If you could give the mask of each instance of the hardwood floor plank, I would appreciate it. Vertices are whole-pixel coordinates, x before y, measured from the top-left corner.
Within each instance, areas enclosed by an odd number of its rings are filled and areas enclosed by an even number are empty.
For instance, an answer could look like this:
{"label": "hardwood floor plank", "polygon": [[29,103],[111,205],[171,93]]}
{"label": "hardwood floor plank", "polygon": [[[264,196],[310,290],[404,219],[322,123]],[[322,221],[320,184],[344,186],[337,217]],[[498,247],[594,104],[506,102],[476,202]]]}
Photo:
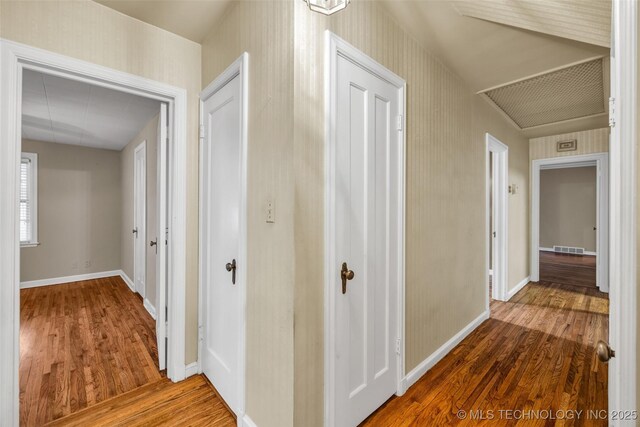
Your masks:
{"label": "hardwood floor plank", "polygon": [[[508,302],[491,301],[491,316],[428,372],[401,397],[393,397],[361,424],[365,426],[444,425],[536,426],[556,425],[577,426],[606,426],[606,420],[586,419],[586,409],[607,409],[607,369],[595,356],[595,343],[608,336],[608,296],[589,286],[542,282],[528,284]],[[500,418],[499,410],[530,410],[535,411],[584,410],[582,419],[566,420]],[[457,411],[462,409],[468,414],[473,410],[495,411],[493,420],[462,419],[457,416]]]}
{"label": "hardwood floor plank", "polygon": [[52,420],[63,418],[110,398],[163,378],[163,374],[158,371],[157,352],[155,340],[155,322],[144,308],[141,301],[118,276],[107,278],[21,290],[20,361],[20,424],[24,426],[41,426]]}

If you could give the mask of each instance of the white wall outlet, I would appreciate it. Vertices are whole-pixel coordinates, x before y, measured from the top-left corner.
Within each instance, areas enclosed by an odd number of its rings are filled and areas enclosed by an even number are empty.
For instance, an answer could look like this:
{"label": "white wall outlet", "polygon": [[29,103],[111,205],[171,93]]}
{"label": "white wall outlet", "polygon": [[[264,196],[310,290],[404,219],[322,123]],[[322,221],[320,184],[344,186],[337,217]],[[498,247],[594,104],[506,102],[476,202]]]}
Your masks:
{"label": "white wall outlet", "polygon": [[275,223],[275,204],[273,200],[268,200],[266,206],[266,222],[269,223]]}

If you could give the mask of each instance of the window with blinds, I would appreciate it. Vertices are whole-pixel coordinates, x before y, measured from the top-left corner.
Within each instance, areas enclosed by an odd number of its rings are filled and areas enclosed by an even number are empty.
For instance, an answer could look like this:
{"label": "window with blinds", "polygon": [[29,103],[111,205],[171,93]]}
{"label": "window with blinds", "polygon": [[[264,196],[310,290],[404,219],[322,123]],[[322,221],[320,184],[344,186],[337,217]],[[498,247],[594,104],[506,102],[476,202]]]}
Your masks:
{"label": "window with blinds", "polygon": [[37,230],[36,226],[37,222],[36,216],[37,210],[37,190],[37,154],[33,153],[22,153],[20,167],[20,199],[19,204],[20,242],[22,245],[37,244]]}

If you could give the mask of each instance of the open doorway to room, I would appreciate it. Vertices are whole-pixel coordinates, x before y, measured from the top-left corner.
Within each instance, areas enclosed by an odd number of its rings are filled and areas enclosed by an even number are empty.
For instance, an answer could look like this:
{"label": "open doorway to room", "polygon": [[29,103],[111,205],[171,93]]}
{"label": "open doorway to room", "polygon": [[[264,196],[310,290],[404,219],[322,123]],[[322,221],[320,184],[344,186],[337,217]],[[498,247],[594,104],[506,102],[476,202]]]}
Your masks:
{"label": "open doorway to room", "polygon": [[540,170],[540,234],[539,267],[540,281],[559,283],[597,289],[596,271],[597,247],[597,171],[596,164],[583,166],[561,167]]}
{"label": "open doorway to room", "polygon": [[158,226],[162,185],[159,163],[167,158],[159,155],[159,142],[166,126],[166,109],[160,101],[33,70],[24,70],[22,76],[22,151],[20,165],[20,349],[19,372],[21,425],[41,425],[77,412],[105,400],[163,378],[166,365],[165,338],[157,339],[156,316],[160,283],[156,280],[158,243],[164,233]]}
{"label": "open doorway to room", "polygon": [[532,168],[532,280],[591,288],[606,293],[609,289],[609,258],[608,254],[609,238],[609,200],[608,153],[590,154],[533,160]]}

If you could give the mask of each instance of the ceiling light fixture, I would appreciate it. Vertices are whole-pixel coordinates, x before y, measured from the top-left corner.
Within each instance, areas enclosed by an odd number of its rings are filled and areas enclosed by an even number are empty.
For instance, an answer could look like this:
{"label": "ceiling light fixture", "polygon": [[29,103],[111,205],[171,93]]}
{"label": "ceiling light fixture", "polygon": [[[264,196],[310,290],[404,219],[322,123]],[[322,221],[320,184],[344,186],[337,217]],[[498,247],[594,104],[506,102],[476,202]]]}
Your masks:
{"label": "ceiling light fixture", "polygon": [[346,8],[346,7],[350,2],[352,0],[302,0],[307,3],[309,7],[312,11],[321,13],[325,15],[330,15]]}

